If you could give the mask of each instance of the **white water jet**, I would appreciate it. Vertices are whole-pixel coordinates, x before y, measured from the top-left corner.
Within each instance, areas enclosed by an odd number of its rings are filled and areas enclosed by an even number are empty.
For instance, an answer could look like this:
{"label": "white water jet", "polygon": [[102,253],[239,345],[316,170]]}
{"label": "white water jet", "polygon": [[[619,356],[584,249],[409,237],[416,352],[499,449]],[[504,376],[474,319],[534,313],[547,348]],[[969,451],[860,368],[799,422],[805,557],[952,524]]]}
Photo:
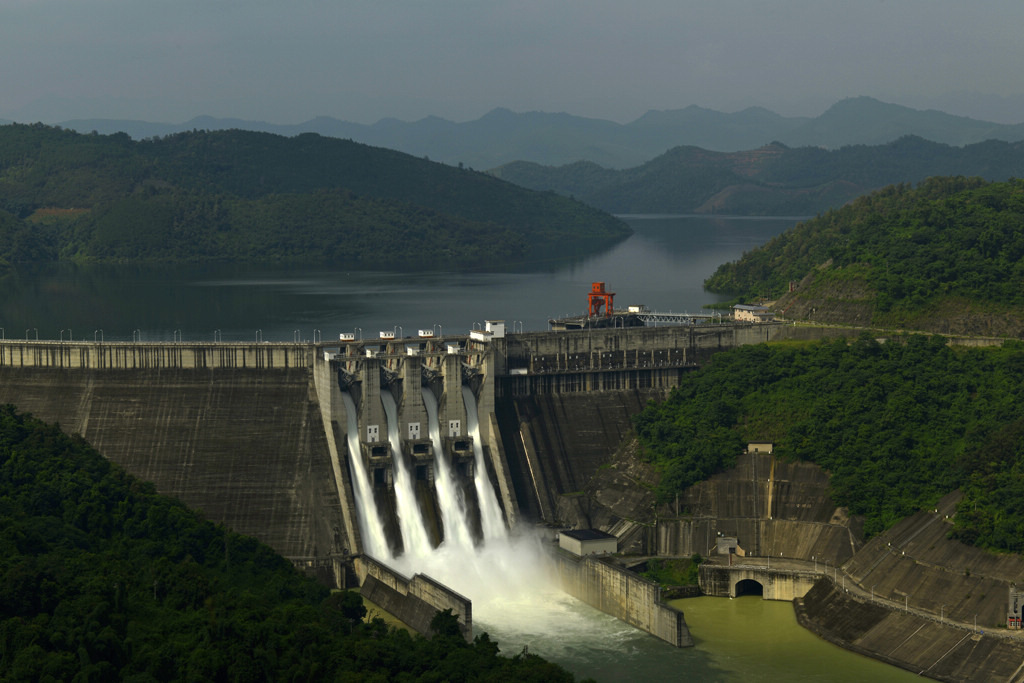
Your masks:
{"label": "white water jet", "polygon": [[475,467],[474,480],[481,516],[483,534],[485,540],[505,538],[508,534],[499,504],[488,476],[483,454],[475,396],[469,386],[463,385],[462,389],[467,415],[467,429],[472,439],[475,458]]}
{"label": "white water jet", "polygon": [[435,474],[434,480],[444,531],[444,545],[472,549],[473,541],[469,527],[464,499],[455,479],[442,447],[438,417],[438,409],[437,400],[430,388],[422,386],[422,393],[428,418],[428,429],[434,452]]}
{"label": "white water jet", "polygon": [[[522,528],[513,534],[506,529],[483,459],[475,398],[469,388],[464,388],[464,400],[467,406],[468,430],[473,438],[476,461],[475,483],[483,518],[484,540],[478,547],[473,547],[465,505],[452,508],[456,533],[450,537],[446,526],[446,538],[460,539],[463,528],[468,541],[455,543],[446,542],[434,549],[427,543],[405,543],[405,552],[388,563],[398,571],[408,576],[424,573],[472,600],[474,621],[478,624],[505,624],[511,626],[514,640],[503,644],[503,651],[516,652],[525,644],[519,634],[536,633],[537,627],[551,633],[561,633],[565,627],[558,622],[567,609],[563,604],[573,600],[562,593],[554,562],[547,547],[552,542]],[[446,476],[440,469],[445,466],[437,417],[436,399],[430,391],[424,391],[424,398],[429,420],[428,429],[437,455],[438,471],[435,481],[439,502],[447,496],[443,491]],[[402,491],[408,488],[421,532],[423,527],[404,465],[396,461],[395,489],[402,521]],[[393,397],[384,390],[382,396],[389,427],[389,437],[393,445],[398,444],[396,409]]]}
{"label": "white water jet", "polygon": [[[487,541],[474,549],[442,545],[423,557],[404,555],[395,559],[392,566],[408,576],[419,573],[429,576],[472,600],[473,622],[480,624],[515,623],[515,630],[529,631],[528,622],[538,613],[549,613],[553,605],[568,598],[562,593],[552,558],[539,537],[518,532],[502,538]],[[503,643],[503,652],[517,652],[523,643]],[[534,621],[535,628],[541,626],[540,622]],[[474,630],[478,634],[485,629],[478,628]],[[557,626],[549,632],[559,632]]]}
{"label": "white water jet", "polygon": [[425,527],[422,514],[416,498],[414,482],[411,474],[406,466],[401,450],[396,403],[394,398],[386,388],[382,387],[380,394],[387,421],[388,438],[391,445],[393,458],[394,488],[396,503],[396,512],[402,534],[405,554],[415,557],[422,557],[432,552],[433,548]]}
{"label": "white water jet", "polygon": [[342,392],[342,399],[345,405],[347,420],[347,436],[350,471],[355,482],[354,493],[359,514],[358,521],[365,551],[373,557],[386,561],[391,559],[391,553],[385,537],[384,527],[362,457],[358,429],[358,418],[354,400],[348,392]]}

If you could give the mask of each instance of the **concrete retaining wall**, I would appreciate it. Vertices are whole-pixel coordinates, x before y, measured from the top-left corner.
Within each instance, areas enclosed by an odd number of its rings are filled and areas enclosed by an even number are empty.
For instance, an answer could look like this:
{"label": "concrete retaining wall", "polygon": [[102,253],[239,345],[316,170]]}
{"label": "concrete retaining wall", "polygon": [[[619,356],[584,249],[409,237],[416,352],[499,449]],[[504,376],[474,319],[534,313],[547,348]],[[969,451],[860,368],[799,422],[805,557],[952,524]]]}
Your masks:
{"label": "concrete retaining wall", "polygon": [[795,606],[798,620],[802,625],[835,644],[934,679],[960,682],[1019,681],[1024,667],[1024,640],[988,633],[980,633],[926,616],[885,607],[877,603],[864,600],[844,591],[829,580],[822,578]]}
{"label": "concrete retaining wall", "polygon": [[691,487],[671,507],[684,515],[678,518],[664,517],[657,520],[657,550],[659,555],[680,556],[695,553],[710,555],[718,534],[737,538],[746,555],[759,557],[768,556],[808,560],[817,557],[840,563],[850,559],[861,545],[859,520],[851,520],[833,503],[828,490],[828,475],[819,467],[811,463],[782,461],[768,454],[745,454],[738,457],[734,468]]}
{"label": "concrete retaining wall", "polygon": [[626,570],[593,557],[575,558],[559,552],[557,563],[564,591],[577,599],[677,647],[691,647],[693,643],[682,612],[662,602],[660,586]]}
{"label": "concrete retaining wall", "polygon": [[363,555],[355,559],[356,572],[360,582],[362,594],[418,632],[429,635],[431,621],[437,612],[449,609],[459,617],[460,628],[467,641],[472,641],[472,606],[470,600],[424,574],[417,574],[409,578],[370,556]]}
{"label": "concrete retaining wall", "polygon": [[873,587],[876,595],[899,603],[906,600],[910,605],[971,624],[976,617],[979,626],[990,628],[1006,624],[1007,595],[1011,584],[1024,585],[1024,559],[1019,555],[989,553],[947,538],[953,526],[951,519],[960,496],[955,493],[945,497],[931,510],[918,513],[901,521],[891,529],[872,539],[843,569],[863,587]]}

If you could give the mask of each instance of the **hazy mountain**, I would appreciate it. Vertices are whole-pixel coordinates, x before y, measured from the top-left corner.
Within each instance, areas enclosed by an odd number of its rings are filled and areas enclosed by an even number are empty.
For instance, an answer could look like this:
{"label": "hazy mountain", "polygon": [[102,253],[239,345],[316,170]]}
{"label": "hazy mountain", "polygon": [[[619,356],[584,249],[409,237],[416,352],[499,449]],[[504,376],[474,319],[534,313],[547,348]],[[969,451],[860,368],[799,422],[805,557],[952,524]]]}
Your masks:
{"label": "hazy mountain", "polygon": [[810,119],[799,117],[787,118],[763,108],[753,107],[731,114],[727,114],[696,106],[691,106],[683,109],[660,111],[652,110],[627,126],[638,138],[643,139],[652,147],[668,142],[663,151],[675,146],[687,145],[715,151],[737,151],[759,147],[771,141],[783,139]]}
{"label": "hazy mountain", "polygon": [[864,96],[841,101],[816,118],[785,117],[757,106],[730,114],[695,106],[674,110],[653,110],[627,124],[560,113],[529,112],[519,113],[497,108],[477,120],[458,123],[431,116],[411,123],[387,118],[369,126],[322,116],[299,124],[284,125],[258,121],[201,117],[179,124],[101,119],[68,120],[60,125],[81,132],[113,133],[123,131],[137,139],[193,130],[245,129],[291,136],[308,132],[384,147],[452,165],[462,164],[474,169],[491,169],[513,161],[528,161],[545,165],[561,165],[587,160],[608,168],[626,168],[641,164],[677,146],[692,146],[719,152],[734,152],[756,148],[777,140],[789,146],[816,146],[830,148],[856,144],[884,144],[907,134],[957,146],[995,139],[1010,141],[1024,140],[1024,124],[1007,125],[885,103]]}
{"label": "hazy mountain", "polygon": [[960,146],[992,139],[1014,142],[1024,139],[1024,124],[1006,125],[955,116],[934,110],[920,110],[882,102],[866,96],[841,100],[818,117],[810,120],[778,139],[791,146],[819,146],[830,148],[858,144],[877,145],[889,142],[906,135],[915,135],[931,141]]}
{"label": "hazy mountain", "polygon": [[791,148],[778,143],[743,152],[722,153],[691,147],[677,147],[639,166],[623,170],[609,169],[587,161],[556,167],[518,161],[493,170],[491,174],[533,190],[551,190],[613,213],[711,213],[745,215],[811,215],[842,204],[870,191],[890,184],[919,182],[931,176],[947,175],[979,176],[993,181],[1024,176],[1024,142],[1009,143],[995,140],[959,147],[932,142],[918,137],[907,136],[881,146],[852,145],[833,150],[816,147]]}

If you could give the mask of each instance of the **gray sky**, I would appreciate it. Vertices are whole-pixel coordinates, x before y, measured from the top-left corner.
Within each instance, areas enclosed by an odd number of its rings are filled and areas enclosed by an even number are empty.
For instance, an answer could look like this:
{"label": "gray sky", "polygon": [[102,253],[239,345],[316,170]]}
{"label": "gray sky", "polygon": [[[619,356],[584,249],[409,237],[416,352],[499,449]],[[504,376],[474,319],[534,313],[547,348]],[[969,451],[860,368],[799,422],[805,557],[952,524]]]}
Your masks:
{"label": "gray sky", "polygon": [[673,109],[695,104],[728,112],[757,104],[786,115],[817,115],[840,98],[863,95],[920,108],[929,107],[1004,122],[1024,122],[1024,1],[1005,0],[689,0],[0,0],[0,117],[51,122],[76,118],[128,118],[177,123],[202,114],[294,124],[320,115],[367,123],[389,116],[411,121],[431,114],[458,121],[476,119],[494,107],[567,113],[626,122],[651,109]]}

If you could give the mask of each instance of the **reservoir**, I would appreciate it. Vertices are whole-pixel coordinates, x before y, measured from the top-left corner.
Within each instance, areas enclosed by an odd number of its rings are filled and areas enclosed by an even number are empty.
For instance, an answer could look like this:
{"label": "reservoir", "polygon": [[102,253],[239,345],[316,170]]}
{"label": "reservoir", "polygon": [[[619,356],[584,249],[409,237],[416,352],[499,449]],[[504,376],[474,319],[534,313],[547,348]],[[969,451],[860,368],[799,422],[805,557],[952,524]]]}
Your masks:
{"label": "reservoir", "polygon": [[20,269],[0,278],[0,327],[5,338],[21,338],[141,341],[281,341],[335,339],[343,331],[365,338],[377,337],[381,329],[412,337],[421,329],[434,329],[436,334],[463,334],[486,319],[505,320],[509,330],[547,330],[547,319],[584,312],[591,281],[604,281],[616,294],[616,308],[641,303],[656,311],[699,312],[702,305],[727,298],[703,292],[702,283],[722,263],[733,260],[797,223],[796,218],[740,218],[695,216],[625,216],[635,234],[608,250],[582,258],[545,258],[488,269],[469,262],[457,270],[431,270],[426,262],[419,271],[333,270],[322,266],[266,265],[83,266],[56,264]]}

